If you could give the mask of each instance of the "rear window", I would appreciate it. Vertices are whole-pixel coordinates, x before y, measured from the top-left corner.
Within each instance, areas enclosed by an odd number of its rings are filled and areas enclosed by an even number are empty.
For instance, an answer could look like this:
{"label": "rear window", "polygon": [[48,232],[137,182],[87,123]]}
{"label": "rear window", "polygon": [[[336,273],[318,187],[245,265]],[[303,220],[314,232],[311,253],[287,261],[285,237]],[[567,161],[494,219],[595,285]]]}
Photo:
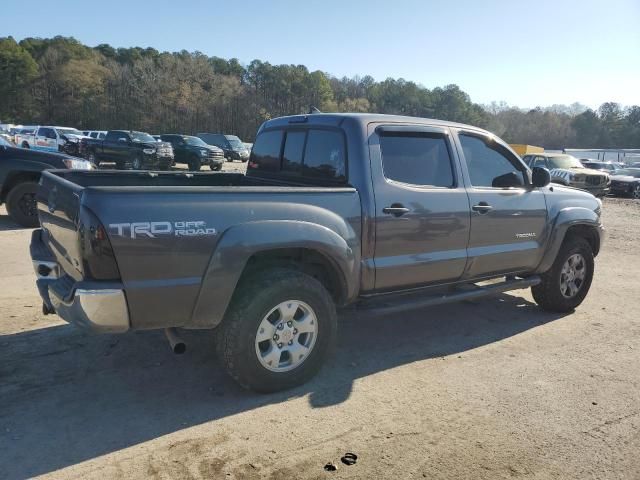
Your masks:
{"label": "rear window", "polygon": [[450,187],[454,186],[454,180],[451,160],[445,137],[439,134],[413,134],[391,135],[386,134],[380,137],[384,174],[386,178],[403,183],[423,186]]}
{"label": "rear window", "polygon": [[[249,167],[253,174],[268,172],[289,176],[338,182],[346,182],[346,151],[344,143],[344,138],[341,132],[328,130],[310,129],[308,130],[272,130],[260,134],[253,146]],[[284,140],[284,147],[280,157],[280,148]]]}

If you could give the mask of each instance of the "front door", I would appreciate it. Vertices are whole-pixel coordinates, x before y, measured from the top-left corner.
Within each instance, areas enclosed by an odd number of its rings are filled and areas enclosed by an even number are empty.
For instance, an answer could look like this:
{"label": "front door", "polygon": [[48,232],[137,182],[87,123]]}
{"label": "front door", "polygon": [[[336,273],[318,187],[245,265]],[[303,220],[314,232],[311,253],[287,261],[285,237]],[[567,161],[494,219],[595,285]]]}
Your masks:
{"label": "front door", "polygon": [[[499,274],[514,273],[533,270],[541,260],[547,233],[547,211],[544,193],[530,185],[526,167],[511,151],[494,138],[472,131],[458,130],[458,148],[464,160],[463,164],[471,208],[471,227],[468,250],[468,262],[464,278],[471,279]],[[508,187],[500,186],[507,175],[518,179],[521,185]]]}
{"label": "front door", "polygon": [[469,204],[460,173],[460,165],[451,142],[449,129],[440,127],[383,125],[377,127],[371,126],[370,149],[372,176],[375,193],[375,290],[380,291],[400,290],[433,283],[454,282],[464,273],[467,257],[466,251],[470,225]]}

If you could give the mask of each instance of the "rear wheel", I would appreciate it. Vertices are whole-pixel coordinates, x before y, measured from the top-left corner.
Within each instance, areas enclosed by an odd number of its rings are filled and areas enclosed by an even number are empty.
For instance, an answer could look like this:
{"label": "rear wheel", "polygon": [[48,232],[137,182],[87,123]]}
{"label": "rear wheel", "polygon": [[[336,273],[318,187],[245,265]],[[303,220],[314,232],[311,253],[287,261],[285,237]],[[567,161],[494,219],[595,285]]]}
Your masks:
{"label": "rear wheel", "polygon": [[217,335],[217,351],[229,374],[243,387],[259,392],[273,392],[290,388],[306,382],[318,372],[334,343],[337,327],[337,317],[333,299],[321,283],[312,277],[296,270],[279,269],[254,274],[235,289],[237,293],[228,309]]}
{"label": "rear wheel", "polygon": [[632,197],[635,199],[640,199],[640,184],[637,184],[632,191]]}
{"label": "rear wheel", "polygon": [[6,202],[8,212],[13,221],[24,227],[37,227],[39,223],[37,212],[36,191],[37,193],[38,184],[32,181],[16,184],[8,193]]}
{"label": "rear wheel", "polygon": [[542,282],[532,288],[532,294],[536,303],[546,310],[556,312],[570,312],[582,303],[590,288],[594,271],[594,260],[592,248],[584,238],[576,236],[569,236],[564,242],[550,270],[542,274]]}
{"label": "rear wheel", "polygon": [[22,141],[22,148],[28,149],[30,148],[30,144],[29,146],[28,142],[24,141],[23,143]]}

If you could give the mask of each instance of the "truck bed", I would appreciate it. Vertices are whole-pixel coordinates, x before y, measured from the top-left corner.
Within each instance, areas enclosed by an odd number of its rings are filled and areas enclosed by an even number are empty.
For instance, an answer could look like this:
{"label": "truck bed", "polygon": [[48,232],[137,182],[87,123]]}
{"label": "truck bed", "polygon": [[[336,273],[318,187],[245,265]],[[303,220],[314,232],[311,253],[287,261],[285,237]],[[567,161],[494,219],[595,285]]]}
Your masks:
{"label": "truck bed", "polygon": [[[229,298],[243,266],[235,263],[249,260],[252,249],[265,243],[293,249],[313,245],[322,235],[329,235],[334,243],[353,250],[349,268],[356,270],[360,257],[361,207],[359,194],[353,187],[323,187],[269,180],[236,174],[214,173],[91,171],[50,171],[44,173],[38,193],[38,212],[43,229],[42,240],[61,267],[63,276],[72,279],[62,284],[70,296],[81,285],[97,281],[117,282],[125,293],[133,328],[157,328],[167,326],[205,326],[210,318],[195,318],[194,310],[198,297],[222,305],[222,296]],[[214,272],[225,279],[222,283],[214,281],[215,287],[201,287]],[[297,240],[306,232],[305,243]]]}

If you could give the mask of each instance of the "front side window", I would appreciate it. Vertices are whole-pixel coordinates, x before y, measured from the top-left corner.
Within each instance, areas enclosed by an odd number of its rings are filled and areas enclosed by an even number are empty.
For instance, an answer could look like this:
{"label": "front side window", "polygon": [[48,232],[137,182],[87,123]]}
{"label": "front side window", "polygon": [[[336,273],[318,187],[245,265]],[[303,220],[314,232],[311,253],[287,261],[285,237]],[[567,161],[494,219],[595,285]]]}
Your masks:
{"label": "front side window", "polygon": [[380,141],[384,174],[387,179],[408,184],[425,186],[450,187],[454,186],[454,180],[451,159],[444,135],[415,133],[408,132],[401,134],[385,134],[381,136]]}
{"label": "front side window", "polygon": [[511,155],[508,156],[508,151],[500,145],[487,138],[474,135],[460,133],[459,137],[468,171],[470,177],[471,185],[479,187],[501,187],[501,179],[512,174],[516,178],[520,185],[524,185],[524,176],[522,171],[517,167],[516,159],[510,159]]}

